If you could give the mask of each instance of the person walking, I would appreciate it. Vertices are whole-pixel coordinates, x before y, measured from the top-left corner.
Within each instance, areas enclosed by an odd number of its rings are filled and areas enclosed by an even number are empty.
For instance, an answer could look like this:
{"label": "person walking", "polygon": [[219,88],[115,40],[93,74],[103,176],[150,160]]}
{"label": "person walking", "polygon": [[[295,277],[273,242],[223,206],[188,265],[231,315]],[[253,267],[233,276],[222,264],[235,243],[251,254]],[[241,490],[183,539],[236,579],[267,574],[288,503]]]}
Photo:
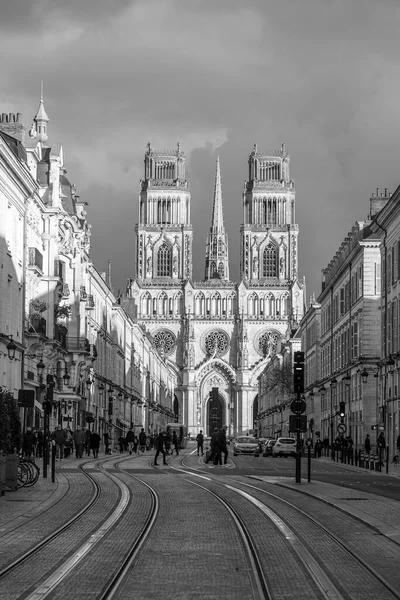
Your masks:
{"label": "person walking", "polygon": [[61,425],[59,424],[56,429],[53,433],[52,438],[55,441],[56,445],[56,460],[58,460],[62,461],[64,456],[64,449],[66,438],[66,431],[62,429]]}
{"label": "person walking", "polygon": [[365,454],[369,456],[371,451],[371,446],[370,435],[366,433],[366,437],[364,443],[364,448]]}
{"label": "person walking", "polygon": [[210,453],[207,457],[205,461],[206,464],[212,460],[214,465],[222,464],[221,458],[220,445],[220,440],[218,427],[214,428],[210,443]]}
{"label": "person walking", "polygon": [[76,429],[73,434],[73,439],[75,450],[75,455],[77,459],[83,457],[83,452],[85,440],[85,436],[84,431],[82,431],[80,426],[78,425]]}
{"label": "person walking", "polygon": [[41,428],[40,427],[37,433],[37,442],[36,455],[37,457],[42,458],[43,454],[44,436],[43,429]]}
{"label": "person walking", "polygon": [[23,456],[30,459],[32,455],[35,456],[35,452],[34,451],[37,440],[36,435],[32,430],[31,427],[27,427],[25,432],[23,438],[22,448]]}
{"label": "person walking", "polygon": [[105,448],[105,453],[106,455],[110,454],[110,437],[108,432],[105,432],[103,435],[104,442]]}
{"label": "person walking", "polygon": [[84,444],[85,448],[85,452],[89,457],[90,453],[90,439],[91,433],[89,428],[88,427],[85,431],[85,440]]}
{"label": "person walking", "polygon": [[222,464],[222,463],[222,459],[221,454],[224,454],[224,463],[223,463],[225,465],[227,464],[228,454],[229,454],[227,446],[226,431],[226,426],[225,426],[220,429],[219,436],[220,446],[220,457],[219,464]]}
{"label": "person walking", "polygon": [[386,448],[386,443],[384,435],[382,431],[381,431],[379,435],[377,440],[377,444],[379,455],[379,465],[381,468],[384,464],[383,460],[385,448]]}
{"label": "person walking", "polygon": [[400,454],[400,435],[398,435],[396,445],[397,450],[397,454]]}
{"label": "person walking", "polygon": [[329,438],[326,436],[324,436],[322,443],[322,445],[324,449],[324,455],[325,457],[328,456],[329,452]]}
{"label": "person walking", "polygon": [[135,436],[132,427],[130,427],[126,435],[125,440],[130,455],[131,454],[134,447],[134,440]]}
{"label": "person walking", "polygon": [[[175,450],[177,455],[179,455],[179,441],[176,433],[174,430],[172,438],[172,444]],[[173,450],[172,453],[173,455]]]}
{"label": "person walking", "polygon": [[91,434],[90,439],[90,450],[92,450],[94,458],[98,458],[99,448],[101,439],[99,434],[95,431],[94,430]]}
{"label": "person walking", "polygon": [[143,454],[145,452],[146,446],[146,434],[144,430],[144,428],[142,428],[139,434],[139,452],[140,450]]}
{"label": "person walking", "polygon": [[139,444],[139,440],[136,434],[134,436],[134,444],[133,448],[135,453],[137,453],[138,446]]}
{"label": "person walking", "polygon": [[197,454],[199,457],[199,453],[201,450],[201,456],[205,455],[204,454],[203,447],[204,442],[204,438],[202,430],[200,430],[200,431],[196,438],[197,446]]}
{"label": "person walking", "polygon": [[68,427],[66,431],[66,437],[64,451],[64,456],[65,458],[69,458],[72,450],[73,448],[73,437],[72,432],[69,426]]}
{"label": "person walking", "polygon": [[171,434],[170,429],[171,428],[167,427],[165,437],[165,450],[167,455],[171,454],[171,446],[172,438]]}
{"label": "person walking", "polygon": [[166,461],[166,453],[164,449],[164,445],[165,441],[164,435],[162,431],[160,431],[154,440],[154,446],[156,450],[155,458],[154,461],[154,465],[158,466],[157,459],[160,453],[163,455],[163,464],[165,465],[169,464]]}
{"label": "person walking", "polygon": [[124,450],[124,444],[125,440],[122,434],[122,432],[118,439],[119,449],[120,454],[122,454]]}

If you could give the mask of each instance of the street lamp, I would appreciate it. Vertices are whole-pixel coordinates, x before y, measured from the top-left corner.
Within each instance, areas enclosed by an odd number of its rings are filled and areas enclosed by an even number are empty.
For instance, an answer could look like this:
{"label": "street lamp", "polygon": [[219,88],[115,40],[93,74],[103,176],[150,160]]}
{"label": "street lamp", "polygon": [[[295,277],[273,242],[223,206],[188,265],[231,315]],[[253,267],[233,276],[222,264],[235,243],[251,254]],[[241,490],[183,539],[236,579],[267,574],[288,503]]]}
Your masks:
{"label": "street lamp", "polygon": [[364,366],[362,373],[361,371],[361,373],[362,383],[365,384],[367,383],[368,377],[369,376],[368,372]]}
{"label": "street lamp", "polygon": [[17,347],[13,340],[13,336],[11,334],[10,338],[10,342],[6,346],[8,354],[8,357],[10,361],[14,360],[15,356],[15,352],[17,348]]}
{"label": "street lamp", "polygon": [[63,379],[64,383],[67,387],[69,381],[71,377],[70,376],[67,367],[63,376]]}

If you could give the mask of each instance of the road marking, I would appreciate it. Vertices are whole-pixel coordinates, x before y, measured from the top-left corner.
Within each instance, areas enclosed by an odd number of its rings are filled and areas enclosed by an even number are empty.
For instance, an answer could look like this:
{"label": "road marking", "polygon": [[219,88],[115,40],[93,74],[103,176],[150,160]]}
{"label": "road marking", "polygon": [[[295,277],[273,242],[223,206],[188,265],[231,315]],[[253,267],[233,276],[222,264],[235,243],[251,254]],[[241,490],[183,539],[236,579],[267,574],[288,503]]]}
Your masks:
{"label": "road marking", "polygon": [[35,590],[26,600],[42,600],[48,596],[54,589],[68,574],[85,555],[102,539],[107,532],[115,523],[126,509],[129,503],[130,493],[128,487],[111,474],[106,474],[115,481],[121,490],[121,498],[118,505],[112,514],[94,534],[90,536],[89,540],[77,551],[58,569]]}

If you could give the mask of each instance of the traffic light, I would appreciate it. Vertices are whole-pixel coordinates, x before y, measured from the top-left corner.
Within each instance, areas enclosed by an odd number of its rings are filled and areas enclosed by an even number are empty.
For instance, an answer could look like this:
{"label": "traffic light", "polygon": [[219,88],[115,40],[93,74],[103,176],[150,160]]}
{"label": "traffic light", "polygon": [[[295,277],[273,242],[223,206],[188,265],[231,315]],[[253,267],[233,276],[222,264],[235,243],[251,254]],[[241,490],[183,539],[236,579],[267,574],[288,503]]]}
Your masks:
{"label": "traffic light", "polygon": [[345,403],[346,402],[342,401],[339,404],[339,414],[342,422],[343,422],[345,415]]}
{"label": "traffic light", "polygon": [[296,394],[300,394],[304,393],[304,352],[298,351],[294,353],[294,370],[293,374],[294,380],[293,379],[294,385],[294,391]]}

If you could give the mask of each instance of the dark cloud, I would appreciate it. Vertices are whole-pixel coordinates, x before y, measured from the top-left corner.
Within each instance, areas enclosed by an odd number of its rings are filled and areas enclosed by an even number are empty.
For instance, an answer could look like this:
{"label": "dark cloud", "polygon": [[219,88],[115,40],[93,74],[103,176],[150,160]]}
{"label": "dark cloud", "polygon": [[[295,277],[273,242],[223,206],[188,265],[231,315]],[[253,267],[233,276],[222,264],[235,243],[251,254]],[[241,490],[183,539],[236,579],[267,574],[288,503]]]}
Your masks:
{"label": "dark cloud", "polygon": [[146,142],[160,148],[174,147],[179,139],[188,156],[188,175],[191,180],[195,256],[194,275],[197,280],[204,276],[205,239],[210,225],[217,139],[220,145],[225,223],[229,236],[231,277],[238,278],[239,248],[243,183],[247,175],[247,158],[255,140],[264,151],[278,149],[284,141],[291,156],[291,173],[296,182],[299,235],[300,273],[306,275],[308,295],[320,290],[321,269],[327,265],[355,221],[367,217],[370,193],[377,187],[395,189],[400,155],[397,138],[399,62],[398,33],[400,17],[399,0],[311,0],[251,1],[229,0],[180,2],[176,0],[94,1],[14,0],[3,7],[0,20],[3,81],[8,81],[0,93],[0,112],[22,111],[28,126],[38,106],[40,81],[44,80],[46,110],[50,118],[49,141],[63,141],[69,177],[89,204],[89,217],[93,225],[93,258],[100,271],[106,268],[108,258],[112,258],[115,286],[123,288],[126,278],[133,274],[134,224],[138,214],[137,201]]}

